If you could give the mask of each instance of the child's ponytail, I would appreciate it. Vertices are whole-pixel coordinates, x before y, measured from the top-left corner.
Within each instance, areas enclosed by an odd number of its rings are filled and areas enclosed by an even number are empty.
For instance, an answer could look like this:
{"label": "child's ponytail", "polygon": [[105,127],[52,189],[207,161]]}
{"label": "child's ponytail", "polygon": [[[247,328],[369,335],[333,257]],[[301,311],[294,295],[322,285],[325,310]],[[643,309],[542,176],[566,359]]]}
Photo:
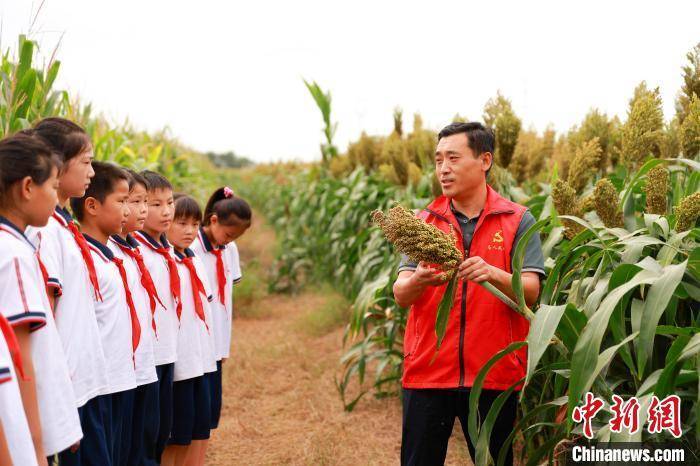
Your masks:
{"label": "child's ponytail", "polygon": [[227,187],[221,187],[214,192],[207,202],[204,213],[203,225],[209,225],[212,215],[216,214],[218,221],[223,225],[234,225],[242,223],[250,223],[252,218],[252,212],[248,203],[243,199],[236,196],[231,188]]}

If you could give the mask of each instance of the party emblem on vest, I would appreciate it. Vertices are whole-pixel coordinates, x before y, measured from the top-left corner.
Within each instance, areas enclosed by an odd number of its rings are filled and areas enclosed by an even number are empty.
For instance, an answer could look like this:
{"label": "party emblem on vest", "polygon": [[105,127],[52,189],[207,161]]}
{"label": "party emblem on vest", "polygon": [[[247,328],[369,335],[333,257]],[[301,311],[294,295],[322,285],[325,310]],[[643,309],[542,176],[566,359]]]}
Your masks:
{"label": "party emblem on vest", "polygon": [[488,246],[488,250],[493,250],[504,251],[504,248],[502,244],[504,241],[502,234],[502,230],[497,230],[494,234],[492,238],[491,242]]}

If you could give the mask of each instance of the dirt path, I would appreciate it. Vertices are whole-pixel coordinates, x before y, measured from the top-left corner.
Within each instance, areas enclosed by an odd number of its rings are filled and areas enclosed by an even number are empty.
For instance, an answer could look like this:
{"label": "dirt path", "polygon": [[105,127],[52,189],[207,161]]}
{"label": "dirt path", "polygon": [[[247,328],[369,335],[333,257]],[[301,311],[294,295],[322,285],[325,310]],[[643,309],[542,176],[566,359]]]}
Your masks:
{"label": "dirt path", "polygon": [[[303,324],[308,321],[308,314],[322,307],[331,297],[328,293],[309,291],[296,296],[276,295],[261,296],[252,304],[256,309],[256,317],[238,317],[234,323],[232,358],[224,366],[224,406],[219,429],[213,432],[206,464],[217,465],[386,465],[399,464],[401,429],[401,409],[398,399],[377,400],[367,395],[350,414],[344,411],[334,384],[342,351],[343,326],[330,329],[322,335],[306,331]],[[245,276],[245,264],[254,257],[259,261],[263,270],[270,265],[274,233],[257,221],[252,230],[238,244],[242,256]],[[469,464],[463,439],[452,438],[447,464]]]}

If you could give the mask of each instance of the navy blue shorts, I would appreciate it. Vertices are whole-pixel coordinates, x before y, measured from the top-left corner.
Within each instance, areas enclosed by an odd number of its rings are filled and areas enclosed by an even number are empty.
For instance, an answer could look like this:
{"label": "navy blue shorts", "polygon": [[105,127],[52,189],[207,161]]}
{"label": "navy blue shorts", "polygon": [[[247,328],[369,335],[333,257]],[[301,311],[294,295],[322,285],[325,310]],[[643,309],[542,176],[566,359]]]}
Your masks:
{"label": "navy blue shorts", "polygon": [[[156,370],[158,377],[158,383],[157,402],[159,406],[159,418],[155,449],[154,460],[154,464],[160,464],[162,454],[170,438],[173,419],[173,387],[174,363],[170,363],[156,366]],[[150,458],[151,454],[147,450],[147,457]]]}
{"label": "navy blue shorts", "polygon": [[83,435],[78,450],[72,454],[69,449],[58,454],[60,466],[77,466],[83,464],[111,464],[110,448],[111,418],[111,395],[103,395],[91,399],[78,410]]}
{"label": "navy blue shorts", "polygon": [[211,423],[210,428],[213,429],[217,428],[219,423],[222,406],[222,362],[220,359],[217,363],[217,371],[209,374],[210,378],[211,400]]}
{"label": "navy blue shorts", "polygon": [[206,440],[210,437],[211,395],[208,376],[205,375],[173,383],[173,425],[169,443],[176,445],[189,445],[192,440]]}
{"label": "navy blue shorts", "polygon": [[127,458],[131,445],[132,427],[134,404],[135,389],[123,391],[111,394],[112,410],[111,441],[111,445],[112,465],[119,465],[126,464]]}

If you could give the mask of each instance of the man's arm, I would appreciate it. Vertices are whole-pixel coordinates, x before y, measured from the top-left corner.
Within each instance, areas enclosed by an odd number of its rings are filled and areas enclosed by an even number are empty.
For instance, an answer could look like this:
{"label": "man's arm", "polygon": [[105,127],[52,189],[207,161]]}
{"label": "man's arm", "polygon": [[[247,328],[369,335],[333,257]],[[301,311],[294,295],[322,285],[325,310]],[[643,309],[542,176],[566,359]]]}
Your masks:
{"label": "man's arm", "polygon": [[446,275],[441,270],[428,267],[427,264],[420,262],[415,271],[409,270],[400,271],[398,277],[393,286],[394,297],[398,305],[403,308],[408,308],[420,297],[428,286],[440,286],[446,282]]}
{"label": "man's arm", "polygon": [[[489,282],[512,299],[517,301],[512,288],[512,274],[507,272],[484,261],[481,257],[475,256],[466,259],[460,266],[458,276],[462,279],[470,280],[476,283]],[[536,272],[523,272],[521,276],[526,304],[530,306],[536,302],[540,291],[540,275]]]}

